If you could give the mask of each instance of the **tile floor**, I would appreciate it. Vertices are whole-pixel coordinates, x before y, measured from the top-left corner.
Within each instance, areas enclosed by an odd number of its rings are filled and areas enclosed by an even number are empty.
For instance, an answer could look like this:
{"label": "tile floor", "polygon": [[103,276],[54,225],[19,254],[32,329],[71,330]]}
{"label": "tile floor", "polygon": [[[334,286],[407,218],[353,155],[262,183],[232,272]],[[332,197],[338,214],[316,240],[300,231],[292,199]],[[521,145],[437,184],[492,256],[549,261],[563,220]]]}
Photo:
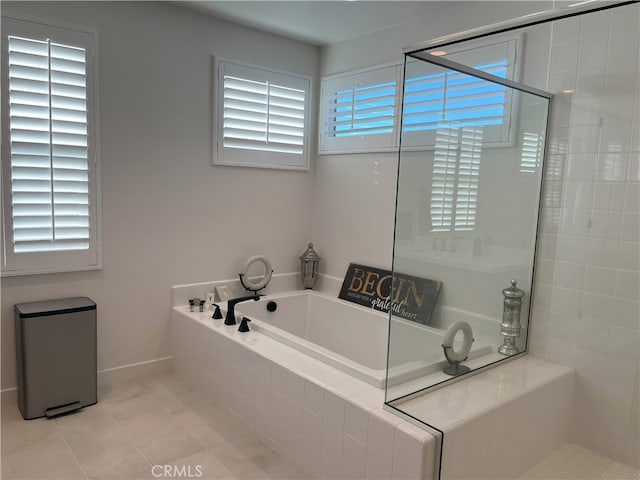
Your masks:
{"label": "tile floor", "polygon": [[52,479],[61,480],[84,479],[116,479],[131,480],[164,478],[237,479],[308,479],[296,464],[273,450],[233,412],[193,387],[174,373],[166,373],[99,389],[97,404],[74,413],[52,419],[24,420],[15,403],[2,406],[1,442],[2,456],[1,479]]}
{"label": "tile floor", "polygon": [[616,461],[585,448],[574,444],[567,443],[561,446],[522,475],[518,480],[640,480],[640,470],[625,464]]}

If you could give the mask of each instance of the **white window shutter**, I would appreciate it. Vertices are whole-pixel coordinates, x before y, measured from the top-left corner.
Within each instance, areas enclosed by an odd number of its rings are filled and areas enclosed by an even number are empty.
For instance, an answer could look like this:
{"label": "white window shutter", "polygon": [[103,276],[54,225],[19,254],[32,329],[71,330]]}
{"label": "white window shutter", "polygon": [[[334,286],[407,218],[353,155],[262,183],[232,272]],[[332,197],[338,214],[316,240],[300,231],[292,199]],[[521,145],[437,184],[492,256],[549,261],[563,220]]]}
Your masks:
{"label": "white window shutter", "polygon": [[13,212],[13,247],[15,253],[72,250],[85,250],[89,248],[89,197],[85,50],[16,37],[9,37],[9,92],[12,202]]}
{"label": "white window shutter", "polygon": [[269,81],[257,82],[225,75],[224,84],[223,147],[298,154],[302,154],[304,145],[304,129],[305,95],[304,91],[271,84]]}
{"label": "white window shutter", "polygon": [[92,150],[94,128],[90,124],[91,89],[89,83],[93,52],[91,34],[78,32],[79,42],[68,43],[56,42],[56,33],[66,41],[72,31],[16,20],[3,19],[6,35],[3,39],[3,47],[8,55],[3,77],[9,85],[3,91],[8,111],[3,113],[9,146],[3,151],[4,211],[4,274],[35,273],[93,268],[99,268],[99,247],[97,237],[97,198],[96,160]]}
{"label": "white window shutter", "polygon": [[430,202],[431,232],[470,231],[476,230],[476,216],[483,129],[479,127],[463,127],[461,128],[442,128],[436,131],[436,142],[434,154],[431,197]]}
{"label": "white window shutter", "polygon": [[216,155],[213,161],[214,165],[250,166],[268,168],[307,169],[309,161],[308,134],[310,86],[310,80],[307,78],[234,63],[223,60],[217,60],[217,104]]}
{"label": "white window shutter", "polygon": [[544,138],[538,133],[524,132],[521,147],[522,148],[521,155],[520,172],[527,173],[536,173],[540,167],[542,162]]}
{"label": "white window shutter", "polygon": [[385,65],[377,67],[323,78],[321,97],[321,114],[319,130],[319,154],[342,153],[355,153],[371,151],[397,150],[397,138],[399,111],[398,104],[401,69],[399,65]]}

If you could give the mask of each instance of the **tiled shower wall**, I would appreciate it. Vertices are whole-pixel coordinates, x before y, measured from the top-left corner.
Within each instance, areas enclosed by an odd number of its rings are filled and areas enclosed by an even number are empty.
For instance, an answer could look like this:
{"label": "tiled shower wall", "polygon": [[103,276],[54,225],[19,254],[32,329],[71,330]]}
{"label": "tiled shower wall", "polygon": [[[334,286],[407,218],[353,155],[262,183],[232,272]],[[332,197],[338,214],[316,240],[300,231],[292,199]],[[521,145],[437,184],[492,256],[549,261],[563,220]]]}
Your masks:
{"label": "tiled shower wall", "polygon": [[640,463],[639,431],[640,321],[639,305],[640,119],[639,48],[640,42],[640,3],[555,22],[553,26],[548,90],[555,94],[551,118],[550,143],[543,197],[542,220],[537,266],[530,351],[535,355],[577,368],[576,386],[570,440],[637,467]]}

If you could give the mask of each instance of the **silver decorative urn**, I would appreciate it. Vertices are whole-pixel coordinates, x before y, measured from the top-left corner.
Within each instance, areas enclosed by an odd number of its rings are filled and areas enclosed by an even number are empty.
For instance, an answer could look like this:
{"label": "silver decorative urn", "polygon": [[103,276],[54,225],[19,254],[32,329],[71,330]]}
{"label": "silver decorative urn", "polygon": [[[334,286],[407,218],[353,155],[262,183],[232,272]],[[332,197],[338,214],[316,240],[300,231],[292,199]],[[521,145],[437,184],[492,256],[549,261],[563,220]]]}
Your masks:
{"label": "silver decorative urn", "polygon": [[503,344],[498,349],[499,353],[506,355],[513,355],[521,352],[515,345],[515,339],[521,335],[522,327],[520,323],[520,319],[522,300],[524,295],[524,291],[517,287],[517,280],[511,280],[511,286],[506,288],[502,292],[504,297],[503,304],[503,317],[500,329],[500,334],[504,336]]}
{"label": "silver decorative urn", "polygon": [[314,288],[318,274],[319,264],[321,257],[317,254],[313,248],[313,243],[309,243],[306,251],[299,257],[301,261],[301,275],[302,283],[305,289],[310,289]]}

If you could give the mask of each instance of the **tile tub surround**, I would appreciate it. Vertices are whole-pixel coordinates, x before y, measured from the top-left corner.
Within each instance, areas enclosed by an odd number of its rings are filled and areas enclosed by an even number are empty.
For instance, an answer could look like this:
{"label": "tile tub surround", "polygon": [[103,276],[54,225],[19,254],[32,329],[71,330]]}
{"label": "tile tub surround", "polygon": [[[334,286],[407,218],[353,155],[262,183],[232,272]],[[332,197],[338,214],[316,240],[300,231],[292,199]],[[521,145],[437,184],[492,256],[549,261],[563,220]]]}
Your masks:
{"label": "tile tub surround", "polygon": [[572,368],[552,363],[527,355],[444,388],[408,400],[391,402],[397,408],[407,414],[423,419],[444,432],[442,459],[442,479],[511,479],[516,478],[567,441],[571,416],[575,375]]}
{"label": "tile tub surround", "polygon": [[[270,444],[296,462],[306,474],[320,478],[433,478],[439,444],[437,436],[415,425],[425,426],[390,412],[388,407],[383,408],[384,392],[255,331],[244,334],[211,318],[211,311],[189,313],[184,292],[174,291],[174,297],[184,301],[173,308],[171,318],[174,370],[232,409],[263,435]],[[514,478],[567,440],[574,379],[573,369],[545,361],[528,355],[409,401],[391,402],[408,414],[429,420],[429,424],[444,432],[443,478],[473,478],[481,472],[487,478]],[[504,452],[510,452],[509,461],[498,461]],[[194,291],[195,285],[173,288]]]}
{"label": "tile tub surround", "polygon": [[193,313],[183,304],[173,308],[171,315],[173,369],[241,416],[277,450],[285,454],[307,474],[319,478],[432,479],[437,440],[434,435],[382,409],[384,392],[257,332],[239,333],[236,328],[211,319],[211,312]]}

